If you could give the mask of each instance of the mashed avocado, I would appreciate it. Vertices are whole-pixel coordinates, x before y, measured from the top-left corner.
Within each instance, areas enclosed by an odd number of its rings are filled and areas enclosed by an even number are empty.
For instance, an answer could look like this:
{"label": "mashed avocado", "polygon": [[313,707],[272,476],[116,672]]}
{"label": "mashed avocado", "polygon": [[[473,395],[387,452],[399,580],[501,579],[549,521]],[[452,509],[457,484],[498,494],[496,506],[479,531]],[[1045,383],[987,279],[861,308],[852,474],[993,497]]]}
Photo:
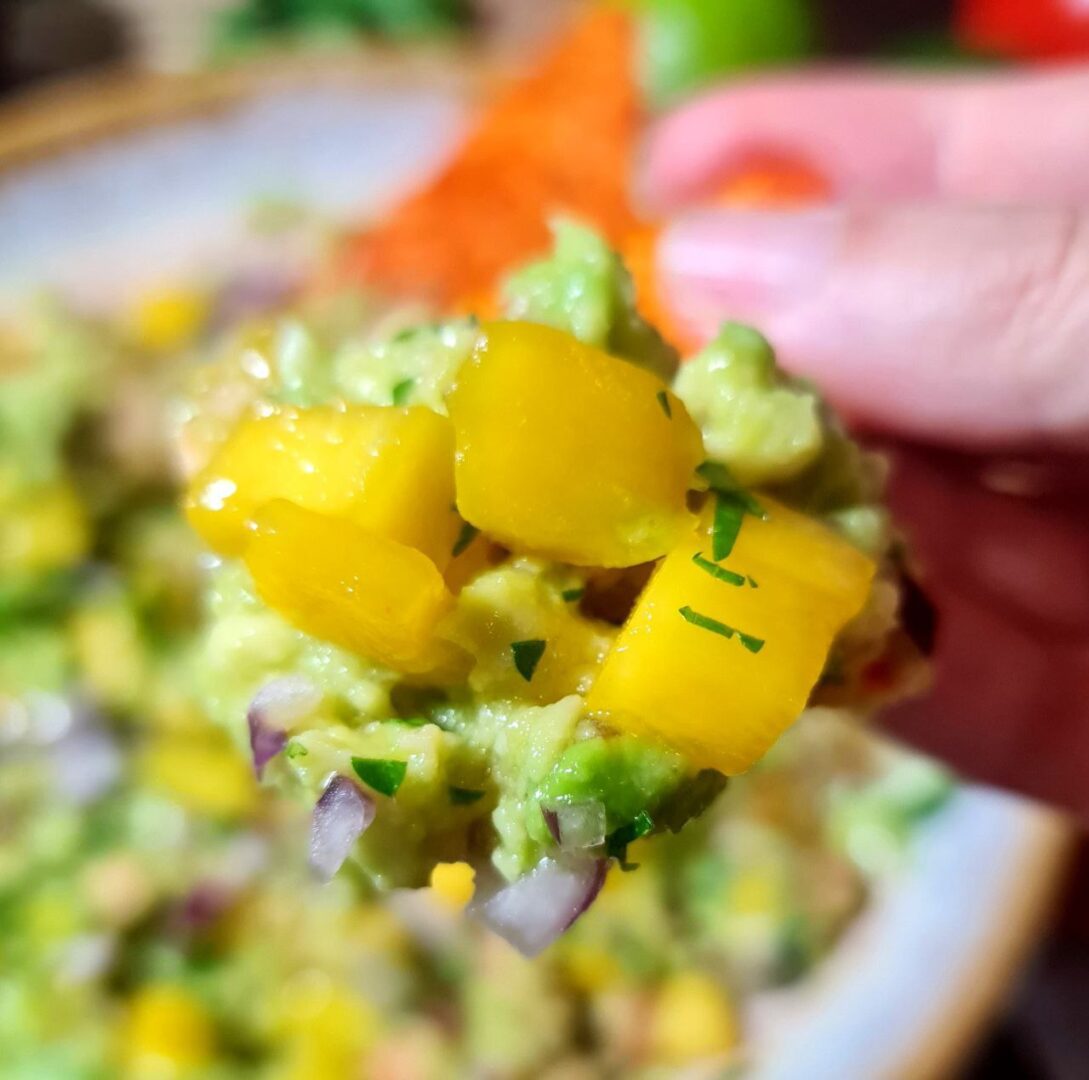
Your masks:
{"label": "mashed avocado", "polygon": [[[498,349],[496,331],[469,318],[375,333],[365,327],[334,333],[300,318],[243,339],[247,359],[238,360],[238,338],[203,372],[187,405],[183,447],[199,470],[190,497],[191,521],[225,556],[210,574],[198,672],[205,707],[243,749],[253,747],[268,780],[317,806],[334,776],[350,782],[371,810],[348,855],[379,889],[424,886],[435,864],[464,860],[513,882],[555,859],[614,858],[626,866],[628,845],[650,832],[676,831],[703,812],[724,785],[713,722],[692,705],[698,743],[679,741],[625,712],[636,681],[655,678],[656,653],[603,684],[601,670],[632,647],[638,613],[670,577],[626,550],[665,552],[703,504],[709,549],[695,558],[698,589],[743,585],[746,604],[799,602],[789,590],[774,601],[772,570],[738,575],[719,548],[728,530],[756,530],[768,511],[741,486],[754,486],[833,523],[880,562],[885,544],[866,517],[880,493],[812,391],[783,377],[765,340],[736,324],[678,371],[676,354],[638,314],[630,278],[615,254],[590,230],[564,223],[552,255],[512,275],[503,291],[511,328],[540,323],[547,348],[572,349],[570,364],[604,364],[594,392],[644,395],[630,419],[677,448],[681,500],[667,511],[653,487],[610,488],[586,504],[592,517],[599,502],[636,515],[621,533],[588,538],[589,549],[622,554],[579,556],[581,519],[558,531],[545,520],[537,540],[519,540],[542,495],[529,476],[541,458],[527,455],[522,489],[500,498],[486,480],[474,500],[467,485],[491,417],[524,407],[503,396],[493,412],[480,414],[465,372],[481,370],[482,348]],[[349,490],[385,449],[345,466],[338,449],[383,424],[409,425],[420,406],[451,421],[458,435],[456,512],[447,523],[454,491],[441,496],[434,437],[397,426],[394,457],[403,464],[419,453],[431,461],[417,503],[376,525],[377,495],[359,507]],[[422,521],[454,538],[451,549],[422,541],[433,567],[390,547],[384,575],[420,592],[420,605],[395,616],[352,608],[369,587],[353,585],[331,606],[335,575],[354,574],[356,562],[333,552],[366,543],[376,528],[419,537]],[[852,673],[852,657],[879,654],[893,623],[872,617],[837,647],[836,665]],[[696,630],[731,638],[736,629],[705,611],[681,604],[675,636]],[[785,555],[806,531],[784,508],[764,542]],[[539,335],[513,331],[509,364],[533,366]],[[259,507],[285,483],[304,511],[279,510],[274,527]],[[743,632],[722,661],[729,666],[763,650],[764,640]],[[255,559],[255,543],[229,522],[252,516],[268,558]],[[642,369],[629,376],[575,344],[597,347]],[[437,642],[419,652],[419,620],[440,618]],[[608,424],[608,395],[571,436]],[[553,415],[558,441],[568,403],[557,386]],[[742,697],[762,694],[747,674],[733,684]],[[322,444],[306,441],[319,424],[335,424]],[[592,453],[581,460],[588,475],[605,468]],[[462,444],[467,415],[482,433]],[[546,382],[568,360],[543,362]],[[636,468],[620,454],[617,477]],[[315,546],[328,543],[329,559],[314,559]],[[837,493],[807,502],[817,487]],[[648,469],[665,469],[650,450]],[[753,749],[769,738],[754,730]]]}

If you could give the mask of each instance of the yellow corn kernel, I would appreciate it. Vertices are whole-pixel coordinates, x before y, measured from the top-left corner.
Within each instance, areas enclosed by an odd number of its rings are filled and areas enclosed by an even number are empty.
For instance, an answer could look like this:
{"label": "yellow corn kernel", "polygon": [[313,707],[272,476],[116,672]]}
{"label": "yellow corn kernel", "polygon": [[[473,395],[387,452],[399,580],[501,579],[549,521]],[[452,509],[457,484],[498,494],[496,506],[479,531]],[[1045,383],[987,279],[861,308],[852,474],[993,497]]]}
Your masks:
{"label": "yellow corn kernel", "polygon": [[685,494],[703,454],[700,434],[680,401],[653,375],[552,328],[526,323],[488,324],[481,344],[460,371],[457,386],[447,400],[457,439],[456,483],[459,510],[466,519],[506,546],[580,565],[629,566],[657,558],[673,547],[692,525]]}
{"label": "yellow corn kernel", "polygon": [[471,866],[463,862],[437,864],[431,872],[430,885],[434,895],[445,905],[454,910],[462,910],[472,898],[475,888],[475,873]]}
{"label": "yellow corn kernel", "polygon": [[123,1055],[130,1076],[170,1077],[183,1070],[198,1068],[209,1063],[214,1053],[214,1032],[210,1017],[197,999],[180,987],[164,984],[153,984],[140,989],[131,1001],[123,1036]]}
{"label": "yellow corn kernel", "polygon": [[173,799],[187,809],[196,813],[224,819],[236,819],[253,811],[257,801],[257,788],[251,766],[228,741],[217,734],[209,733],[199,739],[191,733],[186,735],[160,737],[146,750],[139,761],[143,782]]}
{"label": "yellow corn kernel", "polygon": [[435,564],[418,550],[376,533],[367,532],[349,520],[312,512],[280,499],[265,506],[255,517],[256,528],[243,556],[263,600],[299,629],[398,671],[417,674],[439,667],[449,649],[435,639],[436,624],[452,605],[452,599]]}
{"label": "yellow corn kernel", "polygon": [[727,1054],[738,1045],[740,1032],[736,1013],[729,997],[723,988],[708,975],[692,971],[679,973],[666,980],[660,990],[654,1011],[651,1028],[652,1055],[659,1062],[677,1065]]}
{"label": "yellow corn kernel", "polygon": [[4,506],[0,515],[0,573],[36,573],[75,565],[86,555],[90,540],[89,529],[84,508],[69,485],[58,483],[16,499]]}
{"label": "yellow corn kernel", "polygon": [[746,513],[731,553],[716,563],[713,559],[713,506],[709,506],[698,527],[659,566],[606,659],[587,700],[590,711],[605,714],[613,727],[661,739],[689,757],[694,764],[735,775],[755,763],[802,711],[820,675],[836,633],[865,605],[874,569],[872,562],[841,538],[814,521],[761,496],[766,520]]}
{"label": "yellow corn kernel", "polygon": [[350,520],[358,526],[424,552],[442,570],[449,562],[459,526],[454,510],[454,436],[450,421],[427,408],[346,407],[283,408],[269,415],[244,419],[190,486],[186,512],[193,527],[212,548],[224,554],[240,555],[248,539],[247,525],[260,506],[277,499],[286,499],[305,509]]}
{"label": "yellow corn kernel", "polygon": [[207,323],[210,313],[210,300],[206,293],[192,288],[168,287],[146,293],[134,306],[129,317],[129,337],[135,345],[148,351],[165,352],[191,344]]}

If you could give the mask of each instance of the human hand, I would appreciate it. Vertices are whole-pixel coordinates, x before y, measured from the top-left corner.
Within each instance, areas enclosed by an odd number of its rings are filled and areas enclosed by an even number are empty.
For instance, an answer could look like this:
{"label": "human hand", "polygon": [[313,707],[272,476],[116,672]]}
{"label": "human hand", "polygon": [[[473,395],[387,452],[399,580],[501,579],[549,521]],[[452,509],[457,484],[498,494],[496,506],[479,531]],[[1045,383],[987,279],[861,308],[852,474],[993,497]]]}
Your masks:
{"label": "human hand", "polygon": [[[678,320],[698,337],[710,336],[724,317],[750,320],[769,336],[789,370],[812,378],[856,424],[899,440],[890,500],[909,533],[940,615],[934,690],[927,698],[889,710],[890,728],[967,773],[1060,803],[1089,818],[1089,376],[1089,71],[1071,69],[1053,74],[935,77],[824,74],[761,81],[718,92],[665,119],[649,142],[645,187],[649,200],[676,215],[659,248],[659,286]],[[770,156],[802,161],[829,180],[834,204],[790,213],[691,209],[752,160]]]}

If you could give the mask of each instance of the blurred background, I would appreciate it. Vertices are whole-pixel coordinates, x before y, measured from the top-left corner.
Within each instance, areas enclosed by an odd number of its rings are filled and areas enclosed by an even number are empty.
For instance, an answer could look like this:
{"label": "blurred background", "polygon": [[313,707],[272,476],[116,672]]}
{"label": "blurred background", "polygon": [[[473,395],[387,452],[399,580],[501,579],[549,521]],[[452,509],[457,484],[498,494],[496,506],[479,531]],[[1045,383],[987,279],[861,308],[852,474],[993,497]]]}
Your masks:
{"label": "blurred background", "polygon": [[[390,189],[360,208],[321,178],[311,207],[297,183],[286,193],[263,177],[244,192],[246,252],[233,263],[218,251],[215,281],[199,280],[169,256],[159,269],[119,262],[118,278],[131,286],[87,323],[53,299],[15,308],[28,327],[0,332],[0,379],[34,370],[15,392],[0,397],[0,497],[10,463],[31,446],[63,475],[35,489],[17,542],[0,543],[0,1077],[552,1077],[745,1075],[749,1031],[770,1024],[779,1039],[795,1007],[780,1008],[774,995],[814,980],[843,938],[850,956],[881,950],[880,938],[851,935],[861,915],[911,878],[917,843],[922,852],[960,796],[942,772],[832,730],[821,735],[820,785],[808,785],[815,749],[792,742],[724,811],[728,818],[700,864],[685,862],[699,898],[679,919],[670,883],[676,851],[596,911],[593,923],[547,966],[527,967],[457,924],[458,897],[359,906],[338,883],[319,896],[288,869],[299,862],[290,810],[258,804],[246,767],[197,714],[185,691],[185,656],[197,617],[194,554],[171,509],[174,494],[152,429],[171,393],[175,371],[245,315],[279,310],[332,234],[395,202]],[[443,93],[403,115],[436,132],[446,126],[441,96],[479,95],[592,5],[541,0],[5,0],[0,4],[0,286],[61,292],[75,275],[65,268],[64,226],[40,227],[69,192],[101,192],[78,177],[63,178],[75,159],[85,114],[91,143],[105,131],[94,107],[101,79],[124,95],[201,82],[235,70],[418,63],[424,82],[443,72]],[[641,26],[641,78],[647,101],[660,111],[719,81],[764,68],[831,60],[956,67],[1089,59],[1089,9],[1073,0],[639,0],[627,6]],[[980,1023],[968,1023],[967,1052],[950,1074],[967,1079],[1080,1080],[1089,1075],[1089,855],[1047,864],[1058,895],[1026,932],[1027,950]],[[293,93],[279,85],[269,118],[310,125],[308,110],[350,109],[351,96],[314,99],[307,79],[302,114],[284,110]],[[89,530],[77,549],[18,565],[10,552]],[[140,202],[140,229],[163,232],[162,252],[179,245],[157,204]],[[125,148],[154,174],[169,150]],[[432,166],[394,164],[406,191]],[[344,168],[371,184],[358,150]],[[104,251],[112,241],[105,229],[83,247]],[[11,531],[23,504],[2,504]],[[819,821],[819,843],[795,823]],[[388,123],[358,130],[389,140]],[[9,437],[30,416],[23,446]],[[383,991],[360,994],[361,974]]]}

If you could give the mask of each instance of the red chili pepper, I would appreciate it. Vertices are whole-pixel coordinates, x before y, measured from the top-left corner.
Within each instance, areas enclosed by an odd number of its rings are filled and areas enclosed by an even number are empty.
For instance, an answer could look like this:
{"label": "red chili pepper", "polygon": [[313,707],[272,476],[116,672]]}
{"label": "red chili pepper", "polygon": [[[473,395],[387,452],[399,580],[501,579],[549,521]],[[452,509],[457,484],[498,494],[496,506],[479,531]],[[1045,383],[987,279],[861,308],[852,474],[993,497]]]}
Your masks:
{"label": "red chili pepper", "polygon": [[956,16],[956,32],[959,40],[969,48],[1024,60],[1043,60],[1089,56],[1089,2],[1085,0],[960,0]]}

